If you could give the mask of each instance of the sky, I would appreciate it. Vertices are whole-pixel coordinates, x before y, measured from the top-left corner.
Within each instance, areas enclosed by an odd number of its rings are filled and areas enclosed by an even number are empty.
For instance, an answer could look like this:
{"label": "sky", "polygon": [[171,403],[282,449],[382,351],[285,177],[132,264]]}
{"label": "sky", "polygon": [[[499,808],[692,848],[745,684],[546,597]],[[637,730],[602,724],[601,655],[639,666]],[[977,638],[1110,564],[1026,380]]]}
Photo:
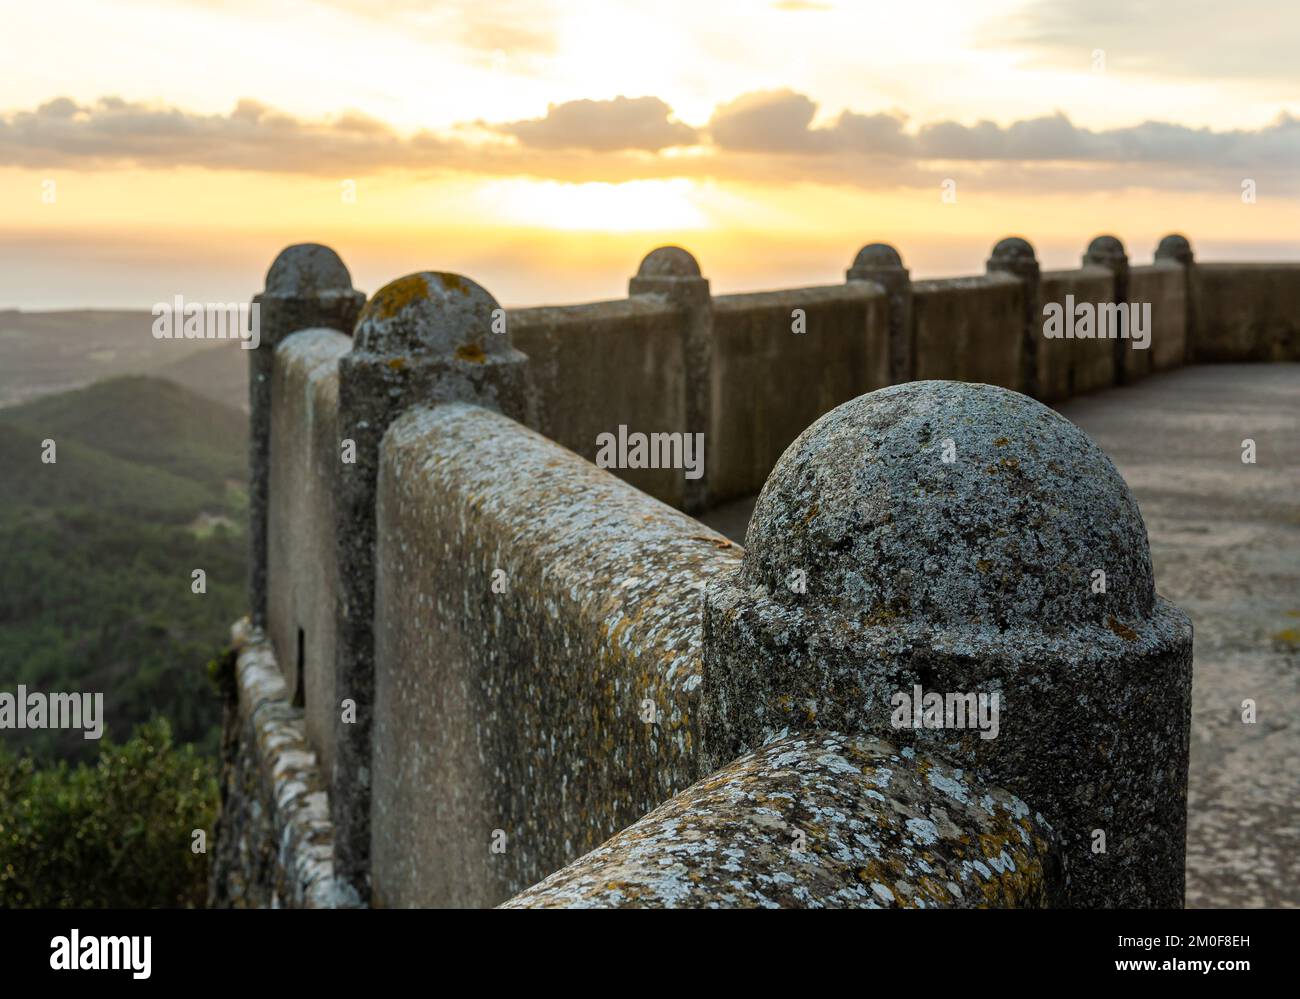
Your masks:
{"label": "sky", "polygon": [[194,301],[246,300],[281,247],[305,240],[333,245],[365,292],[414,270],[453,270],[475,278],[507,305],[554,304],[621,297],[642,255],[665,242],[690,248],[717,293],[838,282],[861,244],[892,242],[916,277],[979,273],[995,241],[1013,233],[1030,239],[1044,268],[1075,267],[1090,238],[1105,231],[1121,237],[1134,263],[1148,262],[1161,235],[1183,231],[1201,259],[1300,259],[1300,71],[1294,67],[1300,4],[1119,0],[984,0],[972,2],[508,0],[72,0],[5,2],[0,67],[0,308],[146,307],[181,294]]}

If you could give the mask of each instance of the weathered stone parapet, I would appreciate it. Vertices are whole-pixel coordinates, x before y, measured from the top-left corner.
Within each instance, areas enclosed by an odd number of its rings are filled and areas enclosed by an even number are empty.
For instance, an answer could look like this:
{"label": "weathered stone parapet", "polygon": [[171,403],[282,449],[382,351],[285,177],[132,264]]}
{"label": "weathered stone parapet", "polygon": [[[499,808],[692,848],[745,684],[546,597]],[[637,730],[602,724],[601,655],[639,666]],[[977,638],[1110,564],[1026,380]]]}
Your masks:
{"label": "weathered stone parapet", "polygon": [[373,899],[376,906],[486,906],[498,903],[590,850],[698,778],[701,623],[700,589],[705,581],[738,565],[738,549],[726,539],[501,414],[468,403],[415,408],[392,424],[382,444],[378,502],[375,689],[374,782]]}
{"label": "weathered stone parapet", "polygon": [[526,357],[512,347],[504,312],[488,292],[468,278],[448,273],[421,271],[388,284],[368,302],[357,323],[352,352],[340,358],[338,415],[342,461],[336,506],[336,555],[340,580],[339,620],[336,641],[335,696],[352,711],[336,710],[335,762],[331,784],[337,872],[367,901],[370,897],[370,800],[374,678],[375,506],[380,440],[397,415],[414,405],[467,399],[526,423],[530,418],[525,379]]}
{"label": "weathered stone parapet", "polygon": [[332,853],[333,830],[329,818],[328,794],[314,754],[306,742],[301,711],[292,707],[273,649],[265,634],[245,620],[234,627],[232,635],[236,651],[234,702],[227,706],[222,752],[221,809],[215,836],[209,904],[214,907],[334,908],[358,906],[358,898],[335,880]]}
{"label": "weathered stone parapet", "polygon": [[[1063,401],[1077,395],[1112,387],[1115,383],[1115,353],[1110,343],[1094,339],[1046,338],[1041,323],[1037,370],[1040,401],[1052,403]],[[1114,289],[1113,275],[1106,268],[1085,266],[1080,268],[1042,271],[1040,277],[1040,308],[1052,303],[1060,307],[1063,315],[1072,304],[1077,309],[1079,303],[1086,303],[1099,311],[1112,302]],[[1040,320],[1047,318],[1040,312]]]}
{"label": "weathered stone parapet", "polygon": [[[712,414],[712,394],[713,312],[709,281],[702,276],[698,263],[688,251],[676,246],[664,246],[651,251],[642,261],[635,276],[629,281],[629,296],[663,295],[684,313],[683,348],[685,383],[685,425],[678,429],[691,433],[708,433]],[[699,512],[708,502],[708,469],[703,477],[684,481],[683,508],[689,512]],[[648,432],[659,428],[636,428]]]}
{"label": "weathered stone parapet", "polygon": [[913,284],[913,341],[916,349],[915,378],[923,380],[952,379],[992,384],[1019,390],[1023,377],[1021,328],[1023,324],[1024,284],[1011,274],[996,272],[980,276],[919,281]]}
{"label": "weathered stone parapet", "polygon": [[986,265],[986,273],[1000,272],[1012,274],[1022,282],[1024,292],[1022,300],[1023,314],[1020,391],[1035,398],[1043,398],[1039,382],[1039,352],[1042,341],[1042,312],[1040,298],[1041,271],[1032,245],[1022,237],[1006,237],[996,244]]}
{"label": "weathered stone parapet", "polygon": [[1194,330],[1192,349],[1195,363],[1283,362],[1300,361],[1300,262],[1254,263],[1208,263],[1196,262],[1191,272]]}
{"label": "weathered stone parapet", "polygon": [[872,736],[809,732],[781,737],[683,791],[590,853],[504,903],[503,908],[1037,908],[1059,904],[1064,880],[1054,835],[1044,819],[1008,792],[978,784],[969,773],[937,756],[896,747]]}
{"label": "weathered stone parapet", "polygon": [[[712,770],[789,728],[866,732],[946,756],[1039,808],[1063,839],[1069,864],[1068,904],[1078,907],[1182,905],[1191,675],[1191,625],[1186,615],[1155,594],[1145,528],[1133,497],[1105,454],[1071,422],[1025,396],[986,384],[916,382],[881,390],[841,406],[810,427],[787,451],[768,480],[751,519],[742,568],[705,591],[704,766]],[[998,697],[996,726],[896,727],[899,696],[921,693]]]}
{"label": "weathered stone parapet", "polygon": [[[1147,337],[1148,346],[1142,352],[1148,355],[1147,366],[1151,372],[1168,371],[1182,366],[1186,363],[1188,327],[1189,283],[1187,269],[1168,261],[1158,261],[1151,265],[1130,267],[1130,293],[1136,315],[1141,315],[1143,337]],[[1149,304],[1150,312],[1148,317],[1145,307]]]}
{"label": "weathered stone parapet", "polygon": [[912,292],[910,271],[904,267],[899,253],[892,245],[884,243],[871,243],[862,247],[856,256],[853,264],[846,272],[846,281],[871,281],[882,287],[888,296],[889,306],[889,355],[890,379],[894,384],[909,381],[915,377],[915,345],[913,341]]}
{"label": "weathered stone parapet", "polygon": [[298,330],[322,326],[350,334],[366,297],[353,289],[349,272],[332,248],[310,243],[292,245],[281,252],[268,271],[264,291],[253,298],[260,311],[259,345],[250,352],[249,384],[250,398],[250,473],[249,496],[250,542],[249,593],[252,621],[260,627],[266,624],[267,596],[267,508],[269,493],[269,470],[271,383],[274,353],[281,341]]}
{"label": "weathered stone parapet", "polygon": [[710,503],[714,504],[756,494],[784,450],[810,423],[840,403],[889,384],[888,297],[883,288],[873,282],[858,281],[835,285],[714,297],[713,414],[708,453]]}
{"label": "weathered stone parapet", "polygon": [[[1194,359],[1194,340],[1197,328],[1195,297],[1192,284],[1194,276],[1195,258],[1190,242],[1183,234],[1171,233],[1161,239],[1154,253],[1154,260],[1157,265],[1175,266],[1182,270],[1184,277],[1184,289],[1183,306],[1184,350],[1178,365],[1192,363]],[[1160,365],[1158,357],[1152,360],[1155,367],[1171,367],[1176,365]]]}
{"label": "weathered stone parapet", "polygon": [[[506,310],[512,343],[528,356],[528,384],[536,409],[536,430],[592,462],[598,454],[600,435],[625,426],[640,432],[672,432],[684,430],[686,407],[686,368],[681,309],[667,298],[659,295],[644,295],[575,305]],[[680,468],[611,468],[612,473],[652,496],[679,509],[683,507],[686,481]]]}
{"label": "weathered stone parapet", "polygon": [[[1131,302],[1130,287],[1130,262],[1123,243],[1114,235],[1103,235],[1092,239],[1081,260],[1085,267],[1099,267],[1109,271],[1114,279],[1110,302],[1126,306]],[[1113,354],[1115,383],[1121,385],[1134,382],[1150,373],[1150,350],[1133,350],[1130,340],[1116,337],[1112,342],[1111,349]]]}
{"label": "weathered stone parapet", "polygon": [[352,348],[351,338],[334,330],[321,328],[300,331],[284,339],[276,349],[271,396],[270,496],[268,506],[268,607],[266,632],[275,644],[293,704],[304,708],[308,738],[318,754],[323,774],[332,772],[334,728],[339,703],[334,690],[338,580],[335,550],[337,480],[342,468],[338,414],[338,360]]}

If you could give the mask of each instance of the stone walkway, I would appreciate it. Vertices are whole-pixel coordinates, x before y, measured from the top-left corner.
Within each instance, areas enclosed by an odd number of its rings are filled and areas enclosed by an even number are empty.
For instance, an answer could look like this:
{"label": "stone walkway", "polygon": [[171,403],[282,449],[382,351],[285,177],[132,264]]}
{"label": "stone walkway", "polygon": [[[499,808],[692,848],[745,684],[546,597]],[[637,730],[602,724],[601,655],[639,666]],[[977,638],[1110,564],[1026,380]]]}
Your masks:
{"label": "stone walkway", "polygon": [[[1136,495],[1148,529],[1158,590],[1189,613],[1195,625],[1193,712],[1189,793],[1187,905],[1191,907],[1300,906],[1300,364],[1196,366],[1074,400],[1059,408],[1106,450]],[[754,500],[750,497],[706,514],[704,521],[741,543]],[[1256,442],[1257,464],[1242,463],[1242,440]],[[1243,700],[1255,701],[1257,723],[1242,723]]]}

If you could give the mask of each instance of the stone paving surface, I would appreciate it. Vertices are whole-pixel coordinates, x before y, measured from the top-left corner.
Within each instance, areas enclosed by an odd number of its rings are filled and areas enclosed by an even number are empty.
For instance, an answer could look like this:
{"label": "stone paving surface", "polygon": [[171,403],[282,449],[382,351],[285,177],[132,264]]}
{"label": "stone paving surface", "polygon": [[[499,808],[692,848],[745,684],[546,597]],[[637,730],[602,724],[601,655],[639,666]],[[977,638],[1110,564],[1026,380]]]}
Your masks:
{"label": "stone paving surface", "polygon": [[[1198,365],[1073,400],[1058,407],[1109,454],[1135,494],[1148,530],[1158,591],[1191,615],[1195,630],[1186,899],[1188,907],[1300,906],[1300,364]],[[754,498],[722,506],[700,518],[742,544]],[[1257,463],[1242,463],[1242,440],[1255,440]],[[1243,700],[1255,701],[1256,723],[1243,723]]]}

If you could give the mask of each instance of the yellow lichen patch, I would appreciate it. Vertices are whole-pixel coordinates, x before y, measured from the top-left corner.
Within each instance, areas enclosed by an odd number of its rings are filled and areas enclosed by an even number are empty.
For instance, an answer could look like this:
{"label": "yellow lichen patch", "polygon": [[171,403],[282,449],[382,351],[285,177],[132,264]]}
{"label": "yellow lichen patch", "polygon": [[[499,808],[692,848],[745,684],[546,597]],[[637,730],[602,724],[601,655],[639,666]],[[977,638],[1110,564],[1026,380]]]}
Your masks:
{"label": "yellow lichen patch", "polygon": [[465,280],[459,275],[448,273],[440,273],[439,277],[444,289],[462,294],[468,294],[469,290],[468,286]]}
{"label": "yellow lichen patch", "polygon": [[899,611],[893,608],[880,606],[872,610],[863,620],[864,625],[869,626],[878,626],[887,624],[897,619],[900,615]]}
{"label": "yellow lichen patch", "polygon": [[475,342],[461,345],[457,348],[455,353],[457,358],[467,362],[480,364],[486,362],[486,354],[481,346]]}
{"label": "yellow lichen patch", "polygon": [[978,836],[978,844],[985,858],[992,859],[999,857],[1008,844],[1006,830],[1001,830],[993,834],[985,833]]}
{"label": "yellow lichen patch", "polygon": [[1300,647],[1300,631],[1294,628],[1287,628],[1271,636],[1274,642],[1295,648]]}
{"label": "yellow lichen patch", "polygon": [[362,318],[390,319],[411,303],[428,296],[428,288],[422,275],[414,274],[392,282],[377,292],[365,308]]}
{"label": "yellow lichen patch", "polygon": [[1107,627],[1114,633],[1126,641],[1131,642],[1137,640],[1137,633],[1131,628],[1118,621],[1115,617],[1112,616],[1107,618]]}
{"label": "yellow lichen patch", "polygon": [[949,904],[954,900],[954,896],[945,884],[930,875],[921,874],[914,881],[915,895],[928,901],[944,905]]}
{"label": "yellow lichen patch", "polygon": [[404,358],[399,357],[395,357],[387,361],[387,365],[391,370],[399,371],[405,368],[406,362]]}
{"label": "yellow lichen patch", "polygon": [[993,441],[994,445],[999,447],[1006,446],[1009,442],[1008,438],[1004,437],[1000,437]]}

